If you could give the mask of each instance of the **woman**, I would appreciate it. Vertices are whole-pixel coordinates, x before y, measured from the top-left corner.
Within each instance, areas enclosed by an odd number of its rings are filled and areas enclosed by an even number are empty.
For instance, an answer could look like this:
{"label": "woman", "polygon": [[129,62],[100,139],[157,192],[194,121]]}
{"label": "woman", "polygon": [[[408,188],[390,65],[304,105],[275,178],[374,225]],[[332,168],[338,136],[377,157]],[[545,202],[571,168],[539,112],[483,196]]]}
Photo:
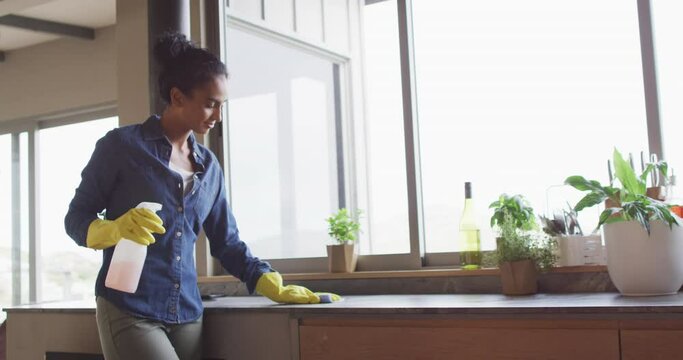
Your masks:
{"label": "woman", "polygon": [[[183,35],[171,33],[163,36],[155,46],[154,53],[162,68],[159,78],[159,90],[167,105],[161,116],[153,115],[142,124],[116,128],[100,139],[89,162],[82,172],[82,180],[71,203],[65,219],[66,232],[80,245],[103,250],[103,263],[96,282],[97,322],[102,348],[106,359],[199,359],[201,351],[202,306],[193,257],[194,243],[202,227],[209,240],[211,252],[229,273],[246,283],[250,294],[254,290],[276,302],[289,303],[319,303],[321,297],[305,288],[293,285],[283,286],[281,276],[266,263],[253,256],[244,242],[240,240],[238,230],[226,197],[224,175],[215,156],[207,149],[196,142],[193,132],[204,135],[221,120],[221,111],[227,97],[226,83],[228,74],[225,65],[211,53],[192,44]],[[105,287],[104,283],[115,245],[122,237],[149,246],[137,292],[129,294]],[[164,206],[160,212],[134,208],[141,202],[156,202]],[[97,216],[104,211],[103,220]]]}

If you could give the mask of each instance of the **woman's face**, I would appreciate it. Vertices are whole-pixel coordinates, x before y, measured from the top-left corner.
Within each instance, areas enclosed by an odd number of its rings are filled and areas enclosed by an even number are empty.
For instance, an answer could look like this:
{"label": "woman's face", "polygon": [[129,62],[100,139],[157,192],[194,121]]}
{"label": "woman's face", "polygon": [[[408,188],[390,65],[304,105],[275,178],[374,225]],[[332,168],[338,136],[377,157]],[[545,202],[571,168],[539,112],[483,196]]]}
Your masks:
{"label": "woman's face", "polygon": [[227,100],[227,78],[223,75],[219,75],[202,85],[193,89],[191,95],[187,96],[181,92],[177,91],[180,98],[177,103],[180,114],[180,118],[186,127],[199,134],[204,134],[214,127],[216,123],[222,121],[222,112],[223,106]]}

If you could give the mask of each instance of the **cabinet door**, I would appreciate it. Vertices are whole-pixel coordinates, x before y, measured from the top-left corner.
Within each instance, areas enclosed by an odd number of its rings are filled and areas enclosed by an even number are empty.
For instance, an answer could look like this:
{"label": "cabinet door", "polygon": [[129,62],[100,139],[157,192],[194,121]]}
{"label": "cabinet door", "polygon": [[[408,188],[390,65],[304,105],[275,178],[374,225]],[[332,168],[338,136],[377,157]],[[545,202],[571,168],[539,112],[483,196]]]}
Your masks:
{"label": "cabinet door", "polygon": [[619,334],[617,329],[548,329],[498,328],[492,329],[480,328],[362,326],[309,326],[301,325],[300,330],[300,354],[302,360],[319,359],[481,359],[619,359]]}
{"label": "cabinet door", "polygon": [[622,330],[621,335],[622,359],[627,360],[632,360],[641,359],[645,360],[666,359],[683,359],[683,330]]}

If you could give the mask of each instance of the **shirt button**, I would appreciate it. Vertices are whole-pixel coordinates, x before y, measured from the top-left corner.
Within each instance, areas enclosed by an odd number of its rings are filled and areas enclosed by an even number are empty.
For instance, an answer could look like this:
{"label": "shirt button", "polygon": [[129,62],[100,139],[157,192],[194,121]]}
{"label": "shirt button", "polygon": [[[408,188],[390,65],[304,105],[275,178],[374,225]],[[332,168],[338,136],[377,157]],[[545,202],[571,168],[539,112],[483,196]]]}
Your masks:
{"label": "shirt button", "polygon": [[178,212],[182,212],[183,211],[183,207],[181,206],[180,206],[177,208]]}
{"label": "shirt button", "polygon": [[193,195],[195,194],[196,190],[194,190],[190,193]]}
{"label": "shirt button", "polygon": [[177,290],[180,286],[180,285],[176,283],[174,286]]}
{"label": "shirt button", "polygon": [[182,183],[178,183],[178,187],[179,189],[182,188]]}
{"label": "shirt button", "polygon": [[180,256],[176,256],[176,261],[180,261],[181,257]]}
{"label": "shirt button", "polygon": [[182,232],[178,231],[176,234],[177,237],[181,237],[182,236]]}

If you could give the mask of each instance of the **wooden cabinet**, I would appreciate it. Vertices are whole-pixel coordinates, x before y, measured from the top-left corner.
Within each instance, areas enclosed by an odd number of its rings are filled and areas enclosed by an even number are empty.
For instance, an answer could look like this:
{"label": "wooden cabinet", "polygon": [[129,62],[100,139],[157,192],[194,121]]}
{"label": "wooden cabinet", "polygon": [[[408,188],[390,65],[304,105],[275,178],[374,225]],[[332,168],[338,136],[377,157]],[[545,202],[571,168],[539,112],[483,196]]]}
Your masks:
{"label": "wooden cabinet", "polygon": [[493,320],[399,320],[392,321],[380,320],[330,320],[317,319],[303,321],[299,329],[300,345],[300,356],[301,360],[320,359],[477,359],[620,359],[618,323],[609,321]]}
{"label": "wooden cabinet", "polygon": [[680,316],[680,314],[669,314],[664,319],[656,320],[640,320],[622,321],[620,325],[621,331],[621,347],[622,359],[629,360],[683,359],[683,319],[672,319]]}
{"label": "wooden cabinet", "polygon": [[632,360],[683,359],[683,330],[622,330],[621,335],[622,359],[627,360]]}

